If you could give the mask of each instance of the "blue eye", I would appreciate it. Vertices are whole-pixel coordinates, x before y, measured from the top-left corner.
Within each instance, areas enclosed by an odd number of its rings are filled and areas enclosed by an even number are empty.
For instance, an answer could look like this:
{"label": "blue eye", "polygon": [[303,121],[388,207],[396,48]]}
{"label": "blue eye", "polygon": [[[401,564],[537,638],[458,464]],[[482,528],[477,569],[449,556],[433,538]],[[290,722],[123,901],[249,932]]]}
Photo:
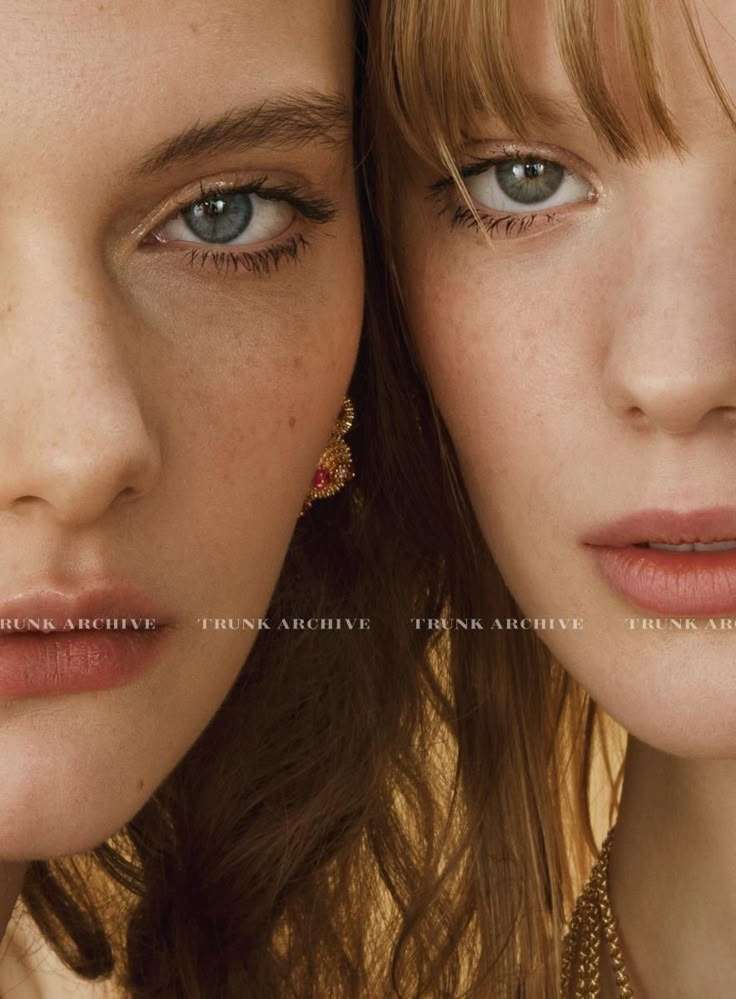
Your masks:
{"label": "blue eye", "polygon": [[194,234],[207,243],[228,243],[244,234],[253,217],[252,196],[236,191],[211,196],[194,204],[182,213],[182,219]]}
{"label": "blue eye", "polygon": [[251,245],[275,239],[289,228],[296,214],[296,209],[284,199],[260,196],[251,190],[244,189],[205,191],[200,199],[187,205],[176,215],[160,226],[156,233],[157,238],[163,242],[173,241],[215,245]]}
{"label": "blue eye", "polygon": [[467,171],[465,180],[468,191],[477,203],[486,208],[503,212],[553,208],[589,199],[593,190],[588,181],[567,169],[557,162],[530,155],[493,161],[478,169],[474,167]]}

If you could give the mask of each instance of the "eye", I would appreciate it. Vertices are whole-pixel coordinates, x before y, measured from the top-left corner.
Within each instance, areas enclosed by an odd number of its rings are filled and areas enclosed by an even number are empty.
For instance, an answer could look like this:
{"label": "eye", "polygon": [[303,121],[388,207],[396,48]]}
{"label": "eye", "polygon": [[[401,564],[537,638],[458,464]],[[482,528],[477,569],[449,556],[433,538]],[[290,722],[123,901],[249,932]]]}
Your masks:
{"label": "eye", "polygon": [[485,208],[504,212],[515,211],[544,210],[590,199],[594,192],[590,183],[557,162],[531,155],[488,161],[464,170],[465,181],[468,191],[476,202]]}
{"label": "eye", "polygon": [[263,196],[247,189],[205,191],[199,200],[184,205],[179,213],[161,225],[153,235],[160,242],[174,241],[194,243],[226,245],[235,244],[242,245],[255,244],[275,239],[289,228],[296,215],[295,206],[282,199]]}

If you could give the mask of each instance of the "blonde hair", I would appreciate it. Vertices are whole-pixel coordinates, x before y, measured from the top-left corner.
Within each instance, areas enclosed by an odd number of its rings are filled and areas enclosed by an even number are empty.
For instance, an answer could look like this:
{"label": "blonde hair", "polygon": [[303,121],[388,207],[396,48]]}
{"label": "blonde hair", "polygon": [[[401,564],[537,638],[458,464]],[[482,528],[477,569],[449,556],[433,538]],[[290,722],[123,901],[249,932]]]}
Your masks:
{"label": "blonde hair", "polygon": [[[603,771],[607,789],[603,809],[608,822],[615,817],[622,772],[610,744],[607,720],[532,632],[452,632],[448,669],[452,714],[448,723],[456,756],[456,790],[452,806],[462,818],[442,885],[438,882],[433,905],[451,915],[456,955],[447,954],[435,964],[432,995],[460,994],[442,990],[444,983],[458,983],[457,970],[462,964],[467,996],[557,997],[560,974],[560,945],[576,892],[596,850],[593,789]],[[374,0],[370,10],[368,104],[371,156],[369,163],[375,211],[388,242],[387,281],[396,330],[416,359],[403,310],[395,257],[390,256],[395,214],[393,194],[414,158],[452,175],[462,191],[459,163],[468,127],[482,111],[493,111],[518,136],[549,116],[549,102],[523,90],[511,28],[512,0]],[[561,58],[581,109],[602,142],[619,159],[633,163],[651,150],[651,141],[682,153],[686,148],[666,101],[658,64],[658,38],[648,0],[619,0],[613,5],[616,33],[627,55],[634,99],[633,114],[624,115],[604,65],[598,0],[547,0]],[[440,459],[437,488],[424,504],[440,529],[448,616],[523,617],[488,552],[463,485],[451,441],[417,364],[416,383],[408,394],[422,413],[423,433]],[[736,111],[709,54],[699,19],[687,0],[677,0],[684,27],[709,86],[728,121],[736,128]]]}
{"label": "blonde hair", "polygon": [[[427,163],[450,167],[465,143],[464,129],[482,109],[495,112],[514,133],[522,133],[534,122],[544,122],[548,112],[546,101],[523,90],[511,31],[511,0],[421,0],[380,0],[372,6],[373,80],[380,88],[383,127],[387,127]],[[641,155],[645,134],[621,113],[605,71],[600,37],[599,0],[552,0],[550,6],[561,59],[581,108],[599,138],[622,160],[635,160]],[[615,27],[626,43],[637,106],[636,121],[651,124],[655,137],[679,151],[685,147],[666,103],[656,57],[658,40],[650,12],[651,0],[620,0],[614,5]],[[736,128],[736,107],[721,81],[709,53],[698,17],[687,0],[676,0],[686,30],[709,85],[727,118]]]}

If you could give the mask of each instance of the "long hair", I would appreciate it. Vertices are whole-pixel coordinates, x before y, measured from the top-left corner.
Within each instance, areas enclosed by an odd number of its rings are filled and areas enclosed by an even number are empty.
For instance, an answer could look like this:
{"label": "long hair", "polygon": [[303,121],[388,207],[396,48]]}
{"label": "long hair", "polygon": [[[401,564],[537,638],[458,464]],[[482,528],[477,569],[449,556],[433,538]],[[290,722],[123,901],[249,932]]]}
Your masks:
{"label": "long hair", "polygon": [[[370,619],[366,630],[263,630],[226,699],[201,736],[137,814],[117,834],[84,855],[31,862],[21,895],[22,905],[62,961],[86,980],[113,980],[130,999],[347,999],[384,994],[411,995],[435,979],[432,967],[454,946],[441,910],[427,919],[438,871],[444,821],[439,801],[446,756],[436,748],[443,717],[450,715],[439,656],[429,654],[429,634],[412,626],[412,619],[440,616],[444,600],[436,558],[437,532],[412,499],[432,490],[438,456],[425,439],[408,386],[410,361],[400,338],[392,339],[381,274],[369,269],[365,330],[350,391],[358,415],[349,436],[358,476],[340,495],[313,506],[299,523],[269,609],[269,618]],[[364,35],[359,21],[356,102],[362,98]],[[369,264],[382,256],[369,226],[364,236]]]}
{"label": "long hair", "polygon": [[[455,956],[439,953],[427,995],[451,995],[462,963],[464,995],[539,999],[558,996],[561,942],[574,899],[597,848],[594,815],[600,815],[601,774],[605,799],[602,810],[609,823],[615,816],[622,775],[615,731],[580,686],[565,673],[533,631],[486,630],[452,630],[448,656],[449,728],[457,767],[451,813],[460,818],[447,833],[444,874],[416,919],[416,934],[443,908],[452,923]],[[462,481],[454,449],[423,374],[404,313],[395,238],[403,192],[415,163],[452,177],[468,199],[459,169],[467,131],[481,109],[495,112],[514,134],[526,134],[545,117],[545,104],[524,90],[511,28],[512,0],[376,0],[371,8],[367,113],[370,119],[372,208],[388,248],[384,278],[395,328],[414,360],[412,390],[427,451],[439,454],[434,487],[421,503],[431,522],[442,527],[437,559],[444,581],[447,618],[505,619],[523,616],[489,554]],[[657,64],[657,36],[648,0],[622,0],[609,8],[616,19],[616,35],[628,57],[636,106],[632,121],[623,114],[604,70],[598,0],[552,0],[547,4],[564,66],[581,108],[604,145],[623,161],[634,162],[662,143],[680,154],[686,148],[666,104]],[[677,0],[684,27],[710,87],[728,120],[736,126],[736,112],[711,60],[697,16],[685,0]]]}

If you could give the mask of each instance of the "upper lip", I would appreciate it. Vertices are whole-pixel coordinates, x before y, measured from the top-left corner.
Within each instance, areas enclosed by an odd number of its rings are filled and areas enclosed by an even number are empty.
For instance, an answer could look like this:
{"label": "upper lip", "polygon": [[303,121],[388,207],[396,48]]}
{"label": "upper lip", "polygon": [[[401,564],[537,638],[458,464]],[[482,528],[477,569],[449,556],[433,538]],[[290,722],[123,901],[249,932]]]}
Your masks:
{"label": "upper lip", "polygon": [[595,546],[622,547],[644,542],[667,544],[709,543],[717,541],[736,540],[736,507],[711,507],[683,512],[653,508],[625,515],[613,521],[592,530],[583,537],[583,542]]}
{"label": "upper lip", "polygon": [[150,618],[155,620],[157,628],[171,623],[168,613],[152,598],[130,584],[106,583],[88,589],[68,592],[48,587],[33,588],[0,603],[0,633],[24,632],[38,629],[28,627],[28,619],[51,619],[56,628],[61,628],[68,619],[73,620],[99,618]]}

